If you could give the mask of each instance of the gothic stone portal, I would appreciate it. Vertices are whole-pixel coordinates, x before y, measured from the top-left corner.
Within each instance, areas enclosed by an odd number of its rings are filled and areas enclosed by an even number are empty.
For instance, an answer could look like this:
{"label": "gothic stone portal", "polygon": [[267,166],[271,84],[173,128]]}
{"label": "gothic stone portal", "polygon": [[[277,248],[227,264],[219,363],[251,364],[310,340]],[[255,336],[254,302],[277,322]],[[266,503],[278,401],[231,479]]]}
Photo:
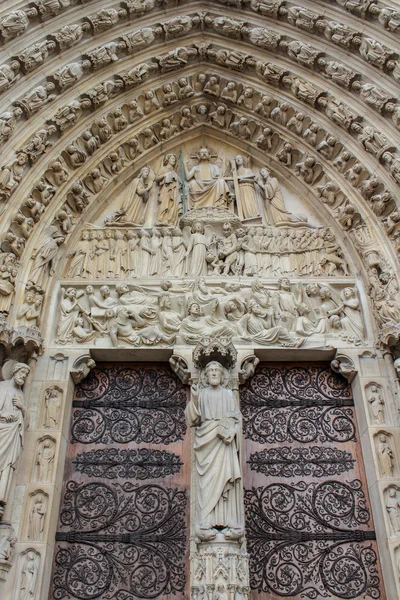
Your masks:
{"label": "gothic stone portal", "polygon": [[184,598],[189,585],[188,529],[189,441],[184,414],[187,397],[185,387],[166,365],[112,365],[104,364],[97,367],[75,390],[72,417],[56,543],[51,598],[88,600],[93,598],[135,600],[139,598]]}
{"label": "gothic stone portal", "polygon": [[247,548],[250,554],[251,599],[270,600],[281,597],[314,599],[319,598],[385,598],[379,564],[351,390],[346,381],[325,366],[284,366],[261,364],[252,378],[247,381],[241,392],[241,407],[244,423],[244,477]]}

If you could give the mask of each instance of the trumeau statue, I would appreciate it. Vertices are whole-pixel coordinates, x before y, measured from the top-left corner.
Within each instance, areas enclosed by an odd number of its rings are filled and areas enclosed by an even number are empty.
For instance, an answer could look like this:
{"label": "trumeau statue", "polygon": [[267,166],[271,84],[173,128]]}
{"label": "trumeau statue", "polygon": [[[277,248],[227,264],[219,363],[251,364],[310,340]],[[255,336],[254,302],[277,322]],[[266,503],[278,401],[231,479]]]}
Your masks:
{"label": "trumeau statue", "polygon": [[243,534],[243,517],[241,505],[242,479],[239,455],[242,417],[234,391],[224,385],[225,376],[224,369],[219,362],[209,362],[203,373],[204,385],[193,384],[191,390],[191,399],[186,409],[186,415],[189,425],[195,428],[195,436],[194,449],[196,461],[195,481],[197,502],[196,509],[196,535],[201,540],[209,540],[214,538],[221,530],[227,539],[239,539]]}
{"label": "trumeau statue", "polygon": [[24,402],[24,396],[22,388],[31,369],[25,363],[16,363],[13,368],[11,374],[11,378],[0,383],[0,515],[4,513],[4,508],[7,503],[13,471],[23,446],[24,431],[27,425],[28,414]]}

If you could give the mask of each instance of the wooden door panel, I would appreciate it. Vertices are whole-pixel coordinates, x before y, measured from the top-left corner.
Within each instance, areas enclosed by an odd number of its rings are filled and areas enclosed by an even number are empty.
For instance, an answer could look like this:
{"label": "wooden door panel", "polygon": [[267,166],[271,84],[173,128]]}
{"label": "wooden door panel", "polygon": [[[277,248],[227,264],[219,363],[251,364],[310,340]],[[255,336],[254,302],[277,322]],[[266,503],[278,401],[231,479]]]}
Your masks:
{"label": "wooden door panel", "polygon": [[272,600],[284,597],[293,599],[342,598],[385,598],[379,564],[351,390],[346,381],[325,365],[277,365],[261,364],[255,374],[243,387],[241,393],[241,408],[244,420],[244,478],[247,546],[250,554],[251,600]]}
{"label": "wooden door panel", "polygon": [[134,600],[138,598],[183,599],[189,587],[188,574],[189,489],[190,447],[184,414],[187,390],[166,364],[136,365],[120,365],[104,364],[99,366],[75,390],[69,444],[67,454],[53,572],[52,597],[85,600],[96,598],[107,600]]}

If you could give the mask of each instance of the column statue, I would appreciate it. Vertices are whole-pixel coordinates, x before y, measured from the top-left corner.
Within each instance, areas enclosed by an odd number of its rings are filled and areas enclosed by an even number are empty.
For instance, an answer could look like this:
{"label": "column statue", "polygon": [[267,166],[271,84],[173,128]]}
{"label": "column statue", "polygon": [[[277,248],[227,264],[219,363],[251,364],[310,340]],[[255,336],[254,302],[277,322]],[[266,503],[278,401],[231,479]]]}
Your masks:
{"label": "column statue", "polygon": [[197,502],[196,511],[196,533],[201,540],[212,540],[221,530],[227,539],[239,539],[243,533],[243,518],[241,505],[242,477],[239,457],[240,447],[242,418],[237,400],[232,390],[224,386],[224,369],[220,363],[213,361],[208,364],[204,372],[204,388],[194,384],[191,389],[191,399],[186,409],[186,417],[190,426],[195,428],[194,450],[196,459],[196,469],[195,473]]}
{"label": "column statue", "polygon": [[9,491],[13,472],[15,468],[15,464],[19,456],[23,446],[23,442],[24,430],[27,425],[27,418],[28,414],[24,402],[24,396],[22,388],[31,369],[25,363],[16,363],[12,370],[11,378],[0,383],[0,517],[3,513]]}
{"label": "column statue", "polygon": [[198,153],[198,164],[188,171],[186,168],[186,178],[189,182],[189,191],[191,208],[216,207],[225,207],[231,200],[231,195],[227,184],[222,174],[223,170],[217,165],[210,162],[211,157],[210,152],[207,148],[201,148]]}

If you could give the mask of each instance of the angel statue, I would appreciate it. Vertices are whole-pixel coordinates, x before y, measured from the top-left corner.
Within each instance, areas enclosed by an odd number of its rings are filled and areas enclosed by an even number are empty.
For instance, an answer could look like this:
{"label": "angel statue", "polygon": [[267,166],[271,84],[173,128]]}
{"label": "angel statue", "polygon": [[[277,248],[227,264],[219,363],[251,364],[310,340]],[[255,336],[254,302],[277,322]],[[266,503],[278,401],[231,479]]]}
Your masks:
{"label": "angel statue", "polygon": [[155,176],[155,181],[159,184],[158,203],[158,212],[157,225],[175,225],[179,217],[182,213],[182,208],[180,184],[179,177],[176,171],[177,163],[177,158],[176,154],[170,153],[164,156],[161,169]]}
{"label": "angel statue", "polygon": [[226,384],[225,370],[219,362],[211,361],[202,373],[203,387],[193,384],[191,388],[191,398],[185,412],[189,425],[195,428],[195,437],[194,448],[196,463],[195,477],[196,481],[196,535],[203,540],[213,539],[221,530],[227,539],[239,539],[243,533],[243,522],[241,494],[242,476],[239,455],[242,417],[235,394]]}
{"label": "angel statue", "polygon": [[105,217],[105,225],[114,225],[118,224],[125,225],[145,225],[146,219],[149,208],[149,202],[150,195],[155,179],[155,175],[149,167],[145,166],[141,170],[138,176],[132,181],[126,192],[126,197],[120,209],[113,213]]}
{"label": "angel statue", "polygon": [[215,207],[224,208],[231,202],[232,198],[231,193],[223,176],[223,169],[217,165],[210,162],[211,156],[209,149],[202,147],[197,154],[198,164],[189,170],[185,168],[185,174],[186,178],[189,182],[189,195],[192,208]]}

